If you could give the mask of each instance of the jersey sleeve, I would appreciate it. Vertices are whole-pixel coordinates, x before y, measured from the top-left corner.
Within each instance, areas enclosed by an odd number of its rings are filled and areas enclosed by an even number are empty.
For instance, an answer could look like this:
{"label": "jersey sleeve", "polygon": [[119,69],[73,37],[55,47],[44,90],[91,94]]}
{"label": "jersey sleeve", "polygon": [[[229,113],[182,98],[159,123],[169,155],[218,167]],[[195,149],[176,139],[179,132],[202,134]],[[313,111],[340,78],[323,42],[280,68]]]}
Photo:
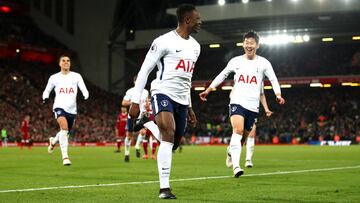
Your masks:
{"label": "jersey sleeve", "polygon": [[264,82],[262,82],[261,85],[260,94],[264,94]]}
{"label": "jersey sleeve", "polygon": [[51,76],[50,77],[47,84],[45,89],[42,95],[42,99],[44,100],[48,98],[49,98],[50,93],[53,89],[55,86],[54,82],[53,81],[54,79],[53,78],[55,77]]}
{"label": "jersey sleeve", "polygon": [[152,44],[147,54],[139,72],[137,76],[137,79],[135,83],[134,92],[132,99],[132,102],[137,103],[139,104],[141,97],[142,92],[147,82],[148,76],[152,70],[153,70],[157,63],[160,59],[162,57],[166,54],[166,48],[165,43],[161,36],[160,38],[155,39]]}
{"label": "jersey sleeve", "polygon": [[271,83],[273,88],[274,93],[277,94],[281,94],[281,91],[279,83],[274,71],[270,62],[266,60],[265,62],[265,66],[266,65],[264,74],[265,74]]}
{"label": "jersey sleeve", "polygon": [[234,61],[233,59],[229,61],[227,65],[219,75],[217,75],[217,76],[212,82],[209,87],[214,88],[215,88],[219,85],[227,78],[230,73],[234,71]]}
{"label": "jersey sleeve", "polygon": [[85,100],[88,99],[89,95],[89,93],[83,80],[82,76],[79,74],[78,75],[79,79],[78,86],[81,91],[83,95]]}
{"label": "jersey sleeve", "polygon": [[131,88],[127,90],[123,98],[123,100],[127,101],[131,101],[133,88]]}

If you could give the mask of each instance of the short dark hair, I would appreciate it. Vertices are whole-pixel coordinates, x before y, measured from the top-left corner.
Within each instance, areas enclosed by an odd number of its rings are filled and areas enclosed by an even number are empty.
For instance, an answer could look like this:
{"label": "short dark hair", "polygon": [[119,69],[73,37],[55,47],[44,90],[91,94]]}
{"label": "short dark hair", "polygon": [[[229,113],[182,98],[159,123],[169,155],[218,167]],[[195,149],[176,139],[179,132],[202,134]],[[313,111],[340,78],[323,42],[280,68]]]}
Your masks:
{"label": "short dark hair", "polygon": [[61,58],[66,57],[68,57],[71,61],[71,57],[70,54],[64,53],[65,54],[61,54],[58,59],[59,63],[61,59]]}
{"label": "short dark hair", "polygon": [[254,38],[257,44],[259,44],[259,36],[256,31],[252,30],[251,30],[247,32],[243,35],[243,41],[247,38]]}
{"label": "short dark hair", "polygon": [[195,6],[191,4],[182,4],[179,6],[178,7],[176,11],[177,17],[178,22],[181,23],[184,21],[185,16],[189,13],[190,13],[195,10],[196,10]]}

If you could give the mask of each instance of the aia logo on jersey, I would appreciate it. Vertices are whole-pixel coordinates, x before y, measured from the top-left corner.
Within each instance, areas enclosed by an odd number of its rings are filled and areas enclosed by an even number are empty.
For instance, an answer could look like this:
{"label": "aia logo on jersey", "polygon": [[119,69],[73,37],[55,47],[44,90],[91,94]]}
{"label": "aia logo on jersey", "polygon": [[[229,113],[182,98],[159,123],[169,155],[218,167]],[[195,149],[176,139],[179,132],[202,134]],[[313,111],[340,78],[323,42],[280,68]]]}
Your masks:
{"label": "aia logo on jersey", "polygon": [[185,60],[181,59],[177,65],[176,68],[176,70],[181,69],[185,72],[187,72],[192,73],[195,67],[195,62],[189,60]]}
{"label": "aia logo on jersey", "polygon": [[257,84],[257,80],[255,76],[253,76],[245,75],[245,76],[241,74],[238,79],[237,82],[239,83],[241,82],[245,83],[250,84],[252,83]]}
{"label": "aia logo on jersey", "polygon": [[75,93],[73,88],[71,87],[69,88],[60,88],[59,93],[69,94],[73,93],[74,94]]}

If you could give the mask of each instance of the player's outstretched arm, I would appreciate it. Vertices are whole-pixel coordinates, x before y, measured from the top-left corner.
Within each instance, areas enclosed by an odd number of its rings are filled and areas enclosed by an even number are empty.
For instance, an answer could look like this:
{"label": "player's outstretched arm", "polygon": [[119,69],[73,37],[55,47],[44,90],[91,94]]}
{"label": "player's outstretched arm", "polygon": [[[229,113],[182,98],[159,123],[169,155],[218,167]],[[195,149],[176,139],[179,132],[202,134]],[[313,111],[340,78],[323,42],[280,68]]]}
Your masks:
{"label": "player's outstretched arm", "polygon": [[89,93],[87,89],[83,79],[81,75],[79,73],[79,81],[78,86],[83,95],[84,100],[87,100],[89,97]]}
{"label": "player's outstretched arm", "polygon": [[207,89],[199,94],[200,99],[203,101],[207,101],[207,98],[206,98],[209,93],[211,92],[212,88],[208,87]]}
{"label": "player's outstretched arm", "polygon": [[273,113],[271,110],[270,111],[267,103],[266,97],[264,93],[261,93],[260,96],[260,101],[263,107],[267,117],[270,117]]}
{"label": "player's outstretched arm", "polygon": [[48,100],[50,93],[55,86],[53,82],[53,80],[51,76],[48,81],[47,85],[42,95],[43,104],[44,102],[45,104]]}

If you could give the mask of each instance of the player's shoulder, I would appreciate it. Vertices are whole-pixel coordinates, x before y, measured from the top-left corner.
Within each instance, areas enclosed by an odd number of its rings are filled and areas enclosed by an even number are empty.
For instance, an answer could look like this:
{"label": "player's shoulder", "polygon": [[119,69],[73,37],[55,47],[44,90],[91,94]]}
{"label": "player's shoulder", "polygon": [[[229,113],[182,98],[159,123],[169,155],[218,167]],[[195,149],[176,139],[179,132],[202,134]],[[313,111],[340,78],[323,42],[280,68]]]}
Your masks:
{"label": "player's shoulder", "polygon": [[159,43],[164,43],[166,44],[167,42],[172,40],[175,36],[174,32],[173,31],[169,31],[169,32],[163,34],[154,39],[154,42]]}
{"label": "player's shoulder", "polygon": [[263,57],[259,55],[257,55],[257,60],[262,63],[268,65],[270,64],[271,65],[270,61],[264,57]]}
{"label": "player's shoulder", "polygon": [[241,62],[244,58],[243,55],[239,55],[241,56],[236,56],[230,59],[228,63],[237,63]]}
{"label": "player's shoulder", "polygon": [[70,71],[69,75],[70,74],[72,76],[77,77],[81,77],[81,74],[73,71]]}
{"label": "player's shoulder", "polygon": [[195,44],[195,45],[200,47],[200,43],[194,38],[195,37],[189,36],[189,40],[191,40],[191,42]]}
{"label": "player's shoulder", "polygon": [[61,76],[61,72],[59,72],[52,74],[49,78],[49,80],[55,80],[55,79],[60,77]]}

